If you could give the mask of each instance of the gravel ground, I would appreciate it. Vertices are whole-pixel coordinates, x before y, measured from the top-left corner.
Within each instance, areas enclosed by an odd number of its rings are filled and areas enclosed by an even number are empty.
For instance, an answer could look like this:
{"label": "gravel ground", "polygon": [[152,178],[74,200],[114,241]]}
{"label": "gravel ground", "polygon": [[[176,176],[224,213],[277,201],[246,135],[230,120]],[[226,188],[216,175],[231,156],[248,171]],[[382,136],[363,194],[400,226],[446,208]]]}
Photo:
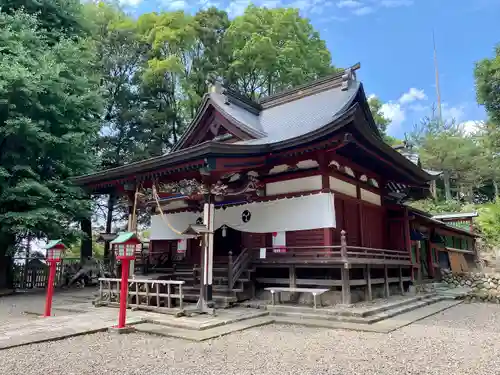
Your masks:
{"label": "gravel ground", "polygon": [[281,375],[286,374],[316,375],[323,374],[371,374],[388,375],[415,374],[430,375],[434,374],[487,375],[500,373],[500,339],[500,306],[483,304],[462,304],[388,335],[335,330],[325,330],[292,326],[267,326],[250,330],[202,343],[192,343],[181,340],[138,334],[116,336],[105,333],[78,337],[66,340],[11,349],[0,352],[0,363],[1,373],[14,375],[57,374],[97,374],[138,374],[142,375],[195,374]]}

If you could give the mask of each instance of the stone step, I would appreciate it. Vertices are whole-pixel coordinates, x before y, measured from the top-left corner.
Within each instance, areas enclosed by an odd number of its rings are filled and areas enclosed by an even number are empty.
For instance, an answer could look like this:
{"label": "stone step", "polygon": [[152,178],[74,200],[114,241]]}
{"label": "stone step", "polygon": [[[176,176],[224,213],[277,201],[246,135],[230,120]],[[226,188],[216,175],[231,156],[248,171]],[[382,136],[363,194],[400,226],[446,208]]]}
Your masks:
{"label": "stone step", "polygon": [[374,306],[376,307],[366,309],[358,315],[365,317],[380,314],[386,311],[390,310],[397,309],[406,305],[411,305],[419,301],[431,299],[436,296],[435,293],[431,293],[427,294],[418,295],[405,299],[392,302],[379,306]]}
{"label": "stone step", "polygon": [[440,296],[446,299],[453,299],[451,300],[465,298],[467,295],[471,293],[473,289],[468,287],[457,287],[455,288],[438,288],[436,289],[436,293]]}
{"label": "stone step", "polygon": [[376,319],[374,320],[381,321],[390,318],[412,311],[434,304],[442,301],[444,299],[439,296],[435,296],[428,298],[417,301],[413,303],[404,305],[388,310],[382,312],[369,317]]}
{"label": "stone step", "polygon": [[388,333],[425,318],[462,303],[462,301],[449,301],[445,300],[411,311],[371,324],[360,324],[348,322],[317,319],[299,319],[295,317],[275,317],[275,323],[282,324],[299,325],[318,328],[341,329],[360,331],[384,333]]}
{"label": "stone step", "polygon": [[328,313],[326,309],[319,309],[315,310],[311,308],[306,312],[302,308],[301,311],[289,309],[275,309],[271,306],[268,307],[268,310],[272,316],[289,317],[299,319],[306,319],[334,321],[361,324],[373,324],[389,318],[433,304],[442,300],[442,297],[434,296],[433,297],[415,300],[411,303],[406,303],[381,311],[376,314],[364,315],[341,315]]}
{"label": "stone step", "polygon": [[[235,296],[220,295],[216,293],[213,293],[212,297],[213,301],[226,305],[234,303],[238,301],[237,297]],[[184,296],[184,300],[187,301],[197,301],[199,297],[199,293],[185,293]]]}
{"label": "stone step", "polygon": [[[225,293],[229,292],[240,293],[244,291],[243,289],[239,288],[235,288],[229,289],[227,285],[226,286],[222,285],[223,286],[216,285],[212,285],[212,288],[213,292],[223,292]],[[195,285],[191,286],[183,286],[183,291],[186,292],[196,291],[197,293],[200,289],[200,285]]]}
{"label": "stone step", "polygon": [[[431,298],[435,296],[435,294],[427,294],[423,295],[419,295],[402,299],[371,307],[361,307],[331,308],[323,308],[319,307],[315,312],[325,314],[336,316],[341,316],[365,318],[366,317],[382,313],[385,311],[398,308],[402,306],[409,305],[419,301]],[[278,304],[273,306],[268,304],[267,308],[270,310],[296,312],[308,313],[312,311],[311,307],[288,305],[282,305]]]}
{"label": "stone step", "polygon": [[[200,331],[215,328],[221,326],[261,317],[269,317],[269,313],[266,311],[262,311],[249,309],[243,313],[233,314],[226,314],[224,319],[218,314],[214,317],[210,317],[205,315],[202,321],[198,321],[195,313],[195,318],[189,317],[181,318],[177,318],[170,316],[158,314],[152,318],[148,318],[145,322],[157,325],[192,330],[196,330]],[[225,310],[231,312],[233,310]]]}
{"label": "stone step", "polygon": [[209,329],[199,331],[197,330],[190,330],[186,329],[162,326],[154,324],[146,323],[139,324],[135,326],[136,331],[162,336],[178,338],[198,342],[220,337],[230,334],[230,333],[242,331],[248,329],[273,323],[274,319],[270,317],[266,316],[250,319],[249,319]]}

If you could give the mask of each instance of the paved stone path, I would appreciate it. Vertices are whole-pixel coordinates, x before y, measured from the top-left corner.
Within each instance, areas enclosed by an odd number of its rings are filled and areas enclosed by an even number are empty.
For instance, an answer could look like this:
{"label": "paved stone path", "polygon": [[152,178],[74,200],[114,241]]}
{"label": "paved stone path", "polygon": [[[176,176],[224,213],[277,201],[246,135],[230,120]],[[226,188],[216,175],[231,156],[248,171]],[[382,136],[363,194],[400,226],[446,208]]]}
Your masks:
{"label": "paved stone path", "polygon": [[[93,333],[106,330],[117,324],[117,310],[111,309],[103,309],[103,310],[80,314],[74,314],[66,316],[57,316],[45,318],[39,317],[32,319],[21,320],[17,322],[10,322],[6,324],[0,324],[0,349],[4,349],[28,344],[61,339],[84,334]],[[135,324],[144,320],[139,316],[130,313],[127,319],[127,324]]]}

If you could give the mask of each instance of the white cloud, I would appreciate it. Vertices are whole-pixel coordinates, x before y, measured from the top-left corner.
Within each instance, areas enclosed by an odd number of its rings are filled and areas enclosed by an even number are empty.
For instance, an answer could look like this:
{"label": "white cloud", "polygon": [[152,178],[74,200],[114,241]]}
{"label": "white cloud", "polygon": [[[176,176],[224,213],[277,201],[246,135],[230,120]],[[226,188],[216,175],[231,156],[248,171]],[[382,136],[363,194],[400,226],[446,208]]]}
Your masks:
{"label": "white cloud", "polygon": [[400,103],[394,102],[390,102],[382,104],[381,111],[384,116],[385,117],[391,120],[391,125],[396,127],[402,124],[406,118],[405,112]]}
{"label": "white cloud", "polygon": [[452,121],[459,122],[463,119],[465,114],[464,111],[464,107],[462,106],[458,106],[460,107],[454,106],[450,107],[447,103],[443,103],[441,107],[443,121]]}
{"label": "white cloud", "polygon": [[366,6],[353,10],[353,14],[360,16],[369,14],[374,12],[375,10],[375,9],[369,6]]}
{"label": "white cloud", "polygon": [[352,0],[342,0],[338,2],[337,3],[337,7],[342,8],[357,8],[362,6],[362,4],[360,1]]}
{"label": "white cloud", "polygon": [[174,1],[169,1],[165,2],[167,9],[172,10],[182,10],[186,8],[188,4],[187,3],[185,0],[172,0]]}
{"label": "white cloud", "polygon": [[245,10],[251,2],[248,0],[237,0],[235,1],[231,1],[229,5],[226,9],[226,11],[230,17],[235,17],[243,14]]}
{"label": "white cloud", "polygon": [[331,2],[328,0],[295,0],[290,3],[285,5],[288,7],[297,8],[305,14],[311,13],[320,14],[324,12],[324,8],[330,6]]}
{"label": "white cloud", "polygon": [[413,4],[413,0],[382,0],[381,2],[380,0],[380,5],[384,7],[394,7],[409,6]]}
{"label": "white cloud", "polygon": [[199,4],[200,9],[204,9],[212,7],[215,7],[220,8],[220,4],[219,2],[215,2],[210,0],[200,0],[198,4]]}
{"label": "white cloud", "polygon": [[424,100],[428,99],[424,91],[419,89],[414,88],[410,88],[408,92],[404,93],[399,99],[400,104],[406,104],[414,102],[415,101]]}
{"label": "white cloud", "polygon": [[270,8],[274,8],[282,6],[282,4],[280,0],[266,0],[262,2],[259,5],[263,7]]}
{"label": "white cloud", "polygon": [[468,121],[463,122],[458,126],[460,126],[466,135],[472,135],[476,133],[477,133],[480,128],[484,123],[483,121],[470,120]]}
{"label": "white cloud", "polygon": [[119,0],[119,3],[124,6],[128,6],[135,7],[139,5],[142,1],[143,0]]}

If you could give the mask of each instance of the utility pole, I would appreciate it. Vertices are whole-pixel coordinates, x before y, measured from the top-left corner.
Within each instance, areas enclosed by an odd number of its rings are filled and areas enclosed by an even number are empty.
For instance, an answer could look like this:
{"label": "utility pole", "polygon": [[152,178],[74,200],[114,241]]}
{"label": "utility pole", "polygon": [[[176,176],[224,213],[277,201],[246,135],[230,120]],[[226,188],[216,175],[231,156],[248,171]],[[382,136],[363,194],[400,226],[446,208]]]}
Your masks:
{"label": "utility pole", "polygon": [[[432,31],[433,43],[434,64],[435,68],[435,80],[437,101],[438,117],[438,125],[443,126],[442,108],[441,101],[441,97],[439,79],[439,74],[438,65],[436,44],[435,39],[434,30]],[[451,192],[450,179],[449,171],[443,171],[443,177],[445,193],[445,197],[447,201],[452,200]]]}
{"label": "utility pole", "polygon": [[437,97],[438,115],[438,120],[440,125],[442,125],[442,113],[441,98],[439,80],[439,73],[438,66],[437,53],[435,40],[434,29],[432,33],[433,37],[433,44],[434,60],[435,70],[436,92]]}

